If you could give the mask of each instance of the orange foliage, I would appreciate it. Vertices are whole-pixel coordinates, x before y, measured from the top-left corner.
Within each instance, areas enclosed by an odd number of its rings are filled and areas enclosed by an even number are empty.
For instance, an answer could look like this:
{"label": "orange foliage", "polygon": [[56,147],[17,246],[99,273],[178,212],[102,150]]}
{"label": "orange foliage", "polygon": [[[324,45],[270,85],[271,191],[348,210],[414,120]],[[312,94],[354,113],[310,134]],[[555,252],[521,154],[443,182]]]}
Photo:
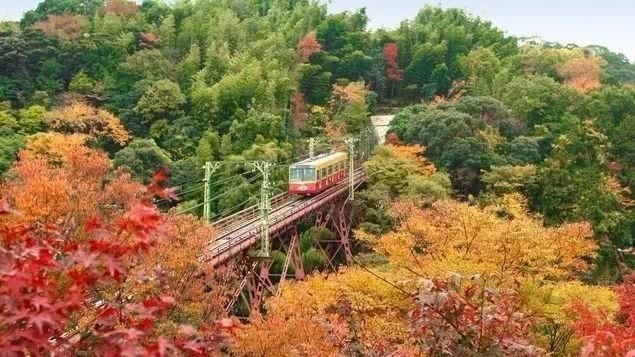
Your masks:
{"label": "orange foliage", "polygon": [[123,145],[128,141],[129,137],[128,133],[117,117],[107,111],[95,108],[87,104],[80,102],[76,102],[66,106],[52,110],[45,115],[45,120],[50,129],[63,133],[74,134],[84,134],[92,136],[99,139],[104,138],[109,139],[118,144]]}
{"label": "orange foliage", "polygon": [[322,46],[317,40],[316,37],[315,32],[308,32],[303,38],[299,40],[296,46],[299,60],[302,63],[307,61],[313,53],[320,51]]}
{"label": "orange foliage", "polygon": [[130,17],[135,15],[138,11],[139,7],[136,3],[132,1],[122,0],[105,0],[102,7],[100,11],[101,14],[111,13],[115,14],[119,16]]}
{"label": "orange foliage", "polygon": [[140,32],[138,39],[138,46],[144,49],[150,49],[158,47],[160,43],[160,38],[156,35],[152,33],[148,32],[142,32],[141,34]]}
{"label": "orange foliage", "polygon": [[490,282],[506,285],[523,278],[569,279],[589,268],[586,258],[594,256],[597,245],[592,239],[592,230],[588,223],[573,223],[551,228],[545,228],[542,221],[530,216],[520,207],[516,207],[514,217],[510,219],[500,217],[495,209],[484,209],[453,201],[437,201],[427,210],[406,202],[398,202],[391,211],[398,224],[394,231],[377,237],[358,232],[357,236],[370,242],[376,250],[401,266],[418,267],[428,276],[441,276],[449,271],[465,275],[483,274]]}
{"label": "orange foliage", "polygon": [[82,29],[84,26],[84,22],[82,18],[74,15],[62,14],[64,15],[48,15],[45,20],[34,23],[31,28],[40,30],[50,36],[63,38],[71,40],[74,40],[78,38],[82,35]]}
{"label": "orange foliage", "polygon": [[340,356],[338,340],[343,340],[345,335],[345,327],[336,315],[319,315],[305,311],[299,313],[295,308],[286,312],[280,311],[268,314],[266,319],[261,317],[252,318],[247,328],[237,330],[232,351],[235,356],[257,356],[266,357],[289,356]]}
{"label": "orange foliage", "polygon": [[106,154],[84,146],[81,136],[66,136],[58,134],[43,134],[35,137],[19,155],[19,159],[9,171],[6,179],[0,187],[0,197],[5,197],[20,214],[4,218],[23,223],[46,222],[50,223],[63,221],[69,224],[64,228],[69,230],[69,237],[73,239],[82,239],[83,231],[77,227],[78,222],[82,222],[91,217],[101,217],[106,221],[127,210],[140,199],[144,192],[144,188],[131,180],[128,174],[117,172],[110,178],[106,179],[112,167]]}
{"label": "orange foliage", "polygon": [[424,156],[425,148],[420,145],[395,145],[390,144],[386,145],[393,154],[397,157],[406,159],[411,162],[415,164],[422,171],[419,173],[426,175],[430,175],[436,172],[436,167],[431,163],[426,160]]}
{"label": "orange foliage", "polygon": [[[192,215],[166,215],[164,238],[158,242],[152,250],[140,260],[138,264],[131,272],[134,276],[148,276],[157,275],[159,279],[143,280],[130,279],[122,289],[130,294],[130,299],[134,301],[142,301],[149,296],[160,294],[167,294],[175,298],[177,302],[177,309],[171,312],[169,318],[181,321],[186,321],[195,326],[210,324],[225,314],[224,308],[227,302],[227,297],[231,295],[230,286],[231,280],[235,278],[230,267],[216,270],[198,258],[205,244],[214,236],[214,229],[204,221]],[[176,331],[164,331],[168,334],[172,334]]]}
{"label": "orange foliage", "polygon": [[367,91],[363,83],[357,82],[352,82],[345,86],[334,84],[332,90],[332,95],[331,104],[333,105],[341,101],[353,104],[364,104]]}
{"label": "orange foliage", "polygon": [[558,73],[564,78],[564,83],[568,86],[582,93],[586,93],[593,90],[601,87],[600,78],[600,73],[601,71],[599,58],[593,57],[588,57],[586,58],[573,58],[568,61],[558,69]]}

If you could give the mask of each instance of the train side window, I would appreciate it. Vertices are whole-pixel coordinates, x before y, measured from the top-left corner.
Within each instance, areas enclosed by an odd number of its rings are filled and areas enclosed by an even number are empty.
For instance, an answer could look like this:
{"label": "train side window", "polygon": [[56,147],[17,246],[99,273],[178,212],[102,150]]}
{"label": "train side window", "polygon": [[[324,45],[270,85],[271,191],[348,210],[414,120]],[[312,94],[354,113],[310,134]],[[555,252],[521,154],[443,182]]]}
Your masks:
{"label": "train side window", "polygon": [[304,181],[314,181],[315,179],[316,172],[315,168],[305,168],[304,171]]}

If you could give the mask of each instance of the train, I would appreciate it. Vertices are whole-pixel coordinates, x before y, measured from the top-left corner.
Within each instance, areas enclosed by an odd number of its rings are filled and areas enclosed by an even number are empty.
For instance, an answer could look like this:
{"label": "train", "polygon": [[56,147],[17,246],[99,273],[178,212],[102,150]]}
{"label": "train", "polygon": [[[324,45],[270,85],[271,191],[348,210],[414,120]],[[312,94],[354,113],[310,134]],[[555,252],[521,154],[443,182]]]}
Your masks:
{"label": "train", "polygon": [[309,196],[318,194],[346,179],[348,175],[348,153],[344,152],[332,152],[318,155],[293,164],[289,166],[289,193]]}

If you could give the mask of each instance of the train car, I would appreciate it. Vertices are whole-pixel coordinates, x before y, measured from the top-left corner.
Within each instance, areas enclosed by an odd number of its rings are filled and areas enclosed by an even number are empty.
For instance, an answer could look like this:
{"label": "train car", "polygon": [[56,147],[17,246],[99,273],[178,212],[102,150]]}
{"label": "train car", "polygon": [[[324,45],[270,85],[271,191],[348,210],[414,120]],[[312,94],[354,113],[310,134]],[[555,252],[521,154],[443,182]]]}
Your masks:
{"label": "train car", "polygon": [[291,165],[289,169],[289,192],[293,194],[308,195],[314,195],[319,193],[343,180],[347,177],[348,171],[347,162],[348,154],[343,152],[338,152],[334,153],[322,154]]}

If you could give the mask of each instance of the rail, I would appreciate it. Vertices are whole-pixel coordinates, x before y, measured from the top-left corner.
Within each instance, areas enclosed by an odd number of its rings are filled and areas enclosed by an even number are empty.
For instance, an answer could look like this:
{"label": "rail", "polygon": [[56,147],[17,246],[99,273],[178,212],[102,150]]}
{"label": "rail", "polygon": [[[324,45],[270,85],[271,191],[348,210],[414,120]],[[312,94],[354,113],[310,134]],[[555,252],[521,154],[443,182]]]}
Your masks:
{"label": "rail", "polygon": [[[217,265],[229,259],[233,256],[255,244],[259,238],[261,228],[256,219],[257,215],[251,220],[243,218],[238,221],[243,223],[237,224],[238,228],[233,231],[225,231],[224,234],[219,234],[216,239],[209,244],[206,254],[213,265]],[[340,184],[331,188],[320,194],[312,197],[295,199],[278,206],[271,214],[271,220],[269,228],[271,234],[283,228],[287,223],[296,221],[319,208],[325,203],[335,198],[348,190],[348,179]],[[363,182],[365,177],[362,168],[355,171],[353,179],[357,186]]]}

